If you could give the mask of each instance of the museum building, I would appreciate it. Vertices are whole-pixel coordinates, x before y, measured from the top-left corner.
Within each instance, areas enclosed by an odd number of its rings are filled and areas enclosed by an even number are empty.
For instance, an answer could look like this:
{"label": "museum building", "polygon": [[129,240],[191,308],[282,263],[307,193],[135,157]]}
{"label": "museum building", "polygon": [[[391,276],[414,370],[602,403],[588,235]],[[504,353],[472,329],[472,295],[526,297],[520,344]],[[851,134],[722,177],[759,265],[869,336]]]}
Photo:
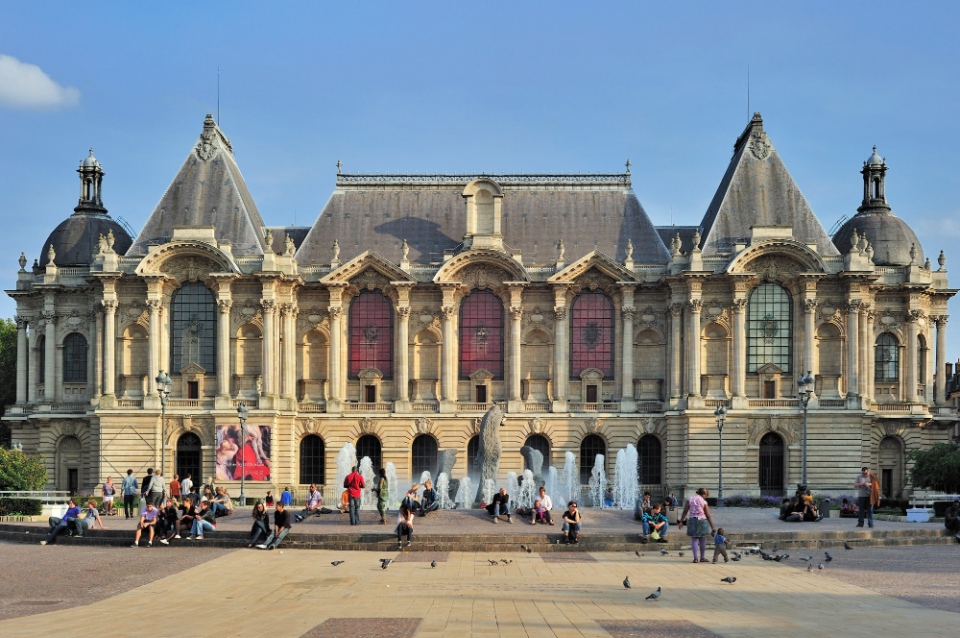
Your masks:
{"label": "museum building", "polygon": [[[152,467],[208,479],[220,471],[223,433],[238,426],[238,406],[248,407],[247,426],[259,426],[268,479],[247,481],[248,495],[312,483],[335,484],[335,455],[349,442],[376,467],[392,461],[402,481],[436,469],[439,450],[457,451],[452,479],[474,473],[480,418],[494,402],[504,409],[500,473],[523,471],[522,445],[543,451],[546,465],[563,466],[566,452],[575,454],[584,484],[599,453],[610,477],[616,452],[631,444],[638,448],[640,485],[679,492],[717,484],[721,443],[725,493],[782,495],[804,479],[817,491],[849,492],[861,465],[877,468],[888,496],[904,494],[908,452],[952,439],[958,411],[946,401],[946,320],[950,290],[942,250],[934,268],[912,230],[892,212],[885,193],[888,166],[875,150],[862,166],[862,202],[831,238],[806,202],[755,114],[734,144],[733,156],[700,223],[689,226],[654,227],[632,189],[629,161],[623,174],[567,175],[375,175],[338,172],[335,189],[312,227],[267,226],[247,188],[228,140],[210,115],[181,167],[135,239],[103,206],[103,169],[92,153],[79,164],[80,202],[42,245],[31,269],[24,253],[13,291],[18,331],[16,403],[3,416],[14,445],[46,458],[51,489],[89,492],[106,478]],[[238,488],[240,472],[231,465],[217,483]]]}

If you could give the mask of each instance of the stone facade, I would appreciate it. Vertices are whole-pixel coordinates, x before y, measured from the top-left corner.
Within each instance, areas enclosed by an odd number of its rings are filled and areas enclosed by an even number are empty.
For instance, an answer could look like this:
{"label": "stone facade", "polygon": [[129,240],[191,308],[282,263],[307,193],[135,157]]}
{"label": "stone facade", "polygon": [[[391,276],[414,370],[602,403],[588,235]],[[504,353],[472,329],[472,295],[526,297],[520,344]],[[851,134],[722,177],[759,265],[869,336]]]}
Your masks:
{"label": "stone facade", "polygon": [[[339,174],[333,198],[311,229],[265,227],[233,161],[231,144],[209,117],[195,149],[136,240],[100,233],[86,248],[89,259],[58,264],[57,252],[84,253],[74,239],[54,234],[43,247],[44,261],[28,271],[23,260],[14,291],[19,332],[17,401],[4,418],[15,444],[45,456],[53,489],[90,490],[104,479],[164,464],[166,476],[192,468],[205,479],[215,474],[220,426],[237,426],[239,404],[250,407],[249,425],[269,426],[270,481],[248,485],[248,494],[311,482],[336,483],[335,455],[348,442],[396,466],[401,481],[435,469],[438,450],[456,450],[455,479],[469,472],[482,414],[495,402],[504,409],[500,473],[523,471],[522,445],[540,448],[546,464],[562,468],[566,451],[588,468],[602,452],[611,476],[616,452],[631,443],[640,449],[642,485],[678,491],[717,484],[719,441],[715,411],[724,406],[723,475],[725,493],[777,494],[800,482],[805,429],[809,484],[820,491],[848,492],[861,465],[878,468],[891,496],[905,492],[908,452],[952,437],[958,411],[946,401],[944,378],[948,285],[943,255],[934,270],[917,245],[899,251],[903,262],[880,266],[873,261],[873,242],[897,259],[881,220],[872,219],[871,234],[846,231],[843,245],[833,245],[800,193],[755,116],[738,140],[732,162],[700,227],[654,228],[631,190],[629,174],[579,176],[392,176]],[[878,214],[886,171],[864,163],[864,212]],[[85,160],[79,172],[86,190],[74,215],[87,215],[90,200],[100,205],[101,168]],[[810,371],[813,381],[805,418],[797,380]],[[172,380],[168,399],[155,378],[163,370]]]}

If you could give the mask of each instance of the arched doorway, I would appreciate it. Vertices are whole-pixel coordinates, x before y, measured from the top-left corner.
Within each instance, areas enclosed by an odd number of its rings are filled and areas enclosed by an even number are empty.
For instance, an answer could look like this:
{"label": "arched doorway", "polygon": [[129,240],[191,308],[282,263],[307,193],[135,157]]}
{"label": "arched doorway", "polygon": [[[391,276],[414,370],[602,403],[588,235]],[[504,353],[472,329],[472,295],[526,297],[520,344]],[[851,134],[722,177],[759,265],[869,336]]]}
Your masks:
{"label": "arched doorway", "polygon": [[894,436],[886,436],[879,442],[878,461],[882,495],[887,498],[901,498],[903,490],[903,459],[904,455],[902,443]]}
{"label": "arched doorway", "polygon": [[71,436],[65,436],[60,441],[57,447],[57,471],[56,482],[58,490],[67,490],[71,495],[75,495],[81,490],[82,450],[82,445],[78,438]]}
{"label": "arched doorway", "polygon": [[597,455],[604,455],[604,467],[602,468],[605,475],[606,457],[606,444],[603,438],[595,434],[589,434],[582,440],[580,448],[580,479],[581,485],[588,485],[590,480],[592,471],[595,464]]}
{"label": "arched doorway", "polygon": [[325,471],[324,444],[321,436],[311,434],[306,436],[301,440],[299,450],[299,484],[304,485],[315,484],[323,485],[325,480]]}
{"label": "arched doorway", "polygon": [[436,439],[432,436],[426,434],[417,436],[414,440],[411,447],[411,462],[412,474],[411,479],[418,482],[423,472],[429,472],[432,479],[436,481],[436,476],[438,464],[438,445]]}
{"label": "arched doorway", "polygon": [[378,470],[382,467],[382,450],[380,440],[374,435],[369,434],[360,437],[357,442],[356,447],[356,454],[358,463],[365,457],[371,458],[372,467]]}
{"label": "arched doorway", "polygon": [[637,445],[638,455],[638,478],[640,486],[662,485],[662,446],[659,438],[648,433],[640,438]]}
{"label": "arched doorway", "polygon": [[524,446],[530,447],[540,452],[543,456],[543,468],[544,470],[550,466],[550,445],[549,441],[545,436],[538,434],[529,435],[524,443]]}
{"label": "arched doorway", "polygon": [[784,492],[784,446],[783,439],[773,432],[769,432],[761,438],[759,448],[759,484],[761,495],[766,496],[782,496]]}
{"label": "arched doorway", "polygon": [[180,436],[177,442],[176,451],[176,472],[183,480],[188,474],[192,475],[194,485],[198,483],[203,475],[202,472],[202,445],[199,436],[192,432],[188,432]]}

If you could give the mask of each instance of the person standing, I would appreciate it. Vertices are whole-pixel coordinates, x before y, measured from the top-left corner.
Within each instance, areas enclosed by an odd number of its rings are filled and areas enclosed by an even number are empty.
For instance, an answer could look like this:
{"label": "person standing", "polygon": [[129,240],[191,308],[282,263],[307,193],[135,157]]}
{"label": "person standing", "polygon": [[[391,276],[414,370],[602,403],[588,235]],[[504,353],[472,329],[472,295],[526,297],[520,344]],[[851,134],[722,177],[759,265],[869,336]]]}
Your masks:
{"label": "person standing", "polygon": [[357,470],[357,466],[353,466],[350,473],[346,478],[344,482],[344,487],[347,491],[349,500],[350,525],[360,525],[360,520],[359,514],[363,487],[365,489],[365,483],[363,477]]}
{"label": "person standing", "polygon": [[108,477],[102,488],[104,515],[109,516],[114,515],[113,504],[114,497],[116,493],[116,489],[112,481],[112,477]]}
{"label": "person standing", "polygon": [[187,473],[186,477],[181,481],[180,486],[181,493],[185,496],[188,496],[192,494],[193,484],[192,477],[192,473]]}
{"label": "person standing", "polygon": [[706,536],[715,534],[715,529],[706,499],[709,494],[707,488],[701,487],[696,493],[687,499],[680,520],[680,526],[687,525],[687,534],[691,539],[691,548],[693,552],[693,563],[707,562],[705,554],[706,548]]}
{"label": "person standing", "polygon": [[386,525],[386,512],[389,495],[389,485],[385,468],[380,468],[378,482],[375,491],[378,498],[377,503],[377,507],[380,518],[380,525]]}
{"label": "person standing", "polygon": [[285,507],[289,507],[292,503],[292,493],[290,487],[285,487],[280,497],[280,501]]}
{"label": "person standing", "polygon": [[159,509],[164,504],[165,482],[162,472],[157,471],[153,476],[153,478],[150,484],[150,492],[149,497],[155,507]]}
{"label": "person standing", "polygon": [[714,538],[715,547],[712,562],[717,563],[718,556],[722,555],[726,564],[728,562],[727,545],[727,539],[723,528],[717,528]]}
{"label": "person standing", "polygon": [[170,482],[169,487],[170,497],[175,499],[180,500],[182,495],[181,492],[181,483],[179,480],[179,475],[175,474],[172,481]]}
{"label": "person standing", "polygon": [[857,528],[863,528],[865,516],[870,528],[874,528],[873,509],[871,502],[871,495],[873,482],[869,468],[863,467],[860,474],[856,479],[854,485],[858,492],[858,519]]}
{"label": "person standing", "polygon": [[134,500],[138,492],[139,488],[137,480],[133,475],[133,470],[128,468],[127,476],[122,479],[121,489],[124,500],[124,510],[126,519],[132,518]]}
{"label": "person standing", "polygon": [[143,502],[143,509],[145,509],[146,503],[150,503],[151,489],[151,485],[153,478],[154,472],[152,468],[148,468],[147,473],[143,478],[140,485],[140,495]]}

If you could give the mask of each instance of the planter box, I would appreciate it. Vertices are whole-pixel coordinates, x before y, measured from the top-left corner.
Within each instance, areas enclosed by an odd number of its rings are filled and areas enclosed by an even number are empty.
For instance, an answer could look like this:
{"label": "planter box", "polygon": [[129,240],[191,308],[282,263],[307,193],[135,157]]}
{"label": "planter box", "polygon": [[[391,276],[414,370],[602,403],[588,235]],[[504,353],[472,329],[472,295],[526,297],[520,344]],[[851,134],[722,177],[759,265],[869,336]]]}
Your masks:
{"label": "planter box", "polygon": [[906,511],[906,518],[907,522],[919,522],[923,523],[928,522],[932,519],[934,513],[932,509],[922,508],[908,508]]}

